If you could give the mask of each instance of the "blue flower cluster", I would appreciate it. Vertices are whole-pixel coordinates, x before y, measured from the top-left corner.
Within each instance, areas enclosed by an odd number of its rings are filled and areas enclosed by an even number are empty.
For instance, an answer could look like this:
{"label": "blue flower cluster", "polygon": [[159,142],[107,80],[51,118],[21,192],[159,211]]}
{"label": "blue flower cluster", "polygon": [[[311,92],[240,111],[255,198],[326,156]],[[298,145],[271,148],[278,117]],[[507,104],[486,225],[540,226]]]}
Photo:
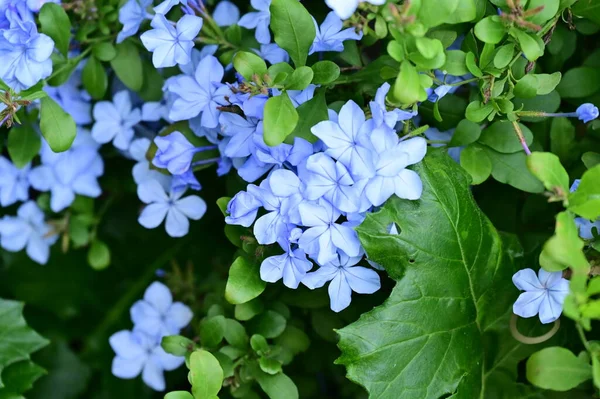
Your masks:
{"label": "blue flower cluster", "polygon": [[141,372],[143,381],[150,387],[157,391],[165,391],[164,371],[174,370],[182,365],[185,361],[184,357],[179,357],[166,353],[161,346],[162,337],[177,334],[190,323],[193,315],[189,307],[180,302],[174,302],[170,291],[165,285],[159,282],[154,282],[146,289],[143,300],[139,300],[131,307],[130,314],[134,327],[132,331],[124,330],[115,333],[110,337],[109,342],[115,354],[112,364],[112,372],[117,378],[130,379],[137,377]]}

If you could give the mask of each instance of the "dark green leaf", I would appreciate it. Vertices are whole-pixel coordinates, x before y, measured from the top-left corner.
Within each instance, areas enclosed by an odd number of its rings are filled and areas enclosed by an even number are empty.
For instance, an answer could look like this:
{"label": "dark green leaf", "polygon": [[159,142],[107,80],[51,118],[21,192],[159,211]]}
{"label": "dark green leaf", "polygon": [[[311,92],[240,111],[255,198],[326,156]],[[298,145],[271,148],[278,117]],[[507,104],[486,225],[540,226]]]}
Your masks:
{"label": "dark green leaf", "polygon": [[600,3],[592,0],[581,0],[575,3],[571,9],[574,14],[581,17],[589,19],[600,25]]}
{"label": "dark green leaf", "polygon": [[249,339],[244,327],[238,321],[231,319],[225,319],[224,336],[226,341],[231,345],[237,348],[244,349],[247,347]]}
{"label": "dark green leaf", "polygon": [[274,33],[274,40],[280,47],[288,52],[296,67],[305,65],[309,50],[316,35],[316,31],[312,17],[303,5],[299,2],[295,0],[272,0],[270,7],[271,19],[270,23],[271,29]]}
{"label": "dark green leaf", "polygon": [[582,161],[588,169],[589,169],[599,164],[600,164],[600,154],[593,152],[587,152],[582,155]]}
{"label": "dark green leaf", "polygon": [[499,182],[508,184],[520,190],[532,193],[541,193],[544,189],[543,184],[528,171],[526,164],[526,156],[524,152],[517,152],[510,154],[504,154],[483,146],[492,162],[492,176]]}
{"label": "dark green leaf", "polygon": [[22,168],[32,161],[35,156],[39,153],[41,146],[41,140],[39,134],[29,125],[24,125],[20,126],[15,126],[10,129],[8,135],[7,146],[8,152],[14,165],[18,168]]}
{"label": "dark green leaf", "polygon": [[456,128],[449,144],[447,146],[452,147],[464,146],[472,143],[478,140],[481,134],[481,127],[477,124],[466,119],[462,119],[456,127]]}
{"label": "dark green leaf", "polygon": [[111,65],[117,76],[128,88],[134,91],[138,91],[142,88],[143,82],[143,68],[138,48],[131,41],[126,41],[116,45],[117,53],[116,57],[111,60]]}
{"label": "dark green leaf", "polygon": [[300,105],[297,110],[299,116],[299,120],[293,132],[287,137],[286,142],[293,144],[293,139],[296,137],[302,138],[312,143],[316,142],[317,138],[312,133],[310,129],[320,122],[329,119],[327,105],[325,101],[325,90],[320,89],[312,99]]}
{"label": "dark green leaf", "polygon": [[580,98],[589,96],[600,90],[600,68],[584,67],[577,67],[566,72],[557,88],[557,90],[562,98]]}
{"label": "dark green leaf", "polygon": [[297,387],[291,379],[285,374],[281,373],[274,375],[270,375],[261,371],[257,374],[256,379],[262,389],[270,399],[298,399],[299,396]]}
{"label": "dark green leaf", "polygon": [[338,65],[333,62],[329,61],[320,61],[311,66],[314,73],[312,84],[319,84],[323,85],[328,84],[336,80],[340,75],[340,69]]}
{"label": "dark green leaf", "polygon": [[108,87],[108,81],[105,69],[101,63],[93,56],[88,58],[87,62],[82,71],[82,81],[85,88],[94,99],[99,99],[103,98]]}
{"label": "dark green leaf", "polygon": [[99,42],[92,47],[92,53],[95,57],[101,61],[109,62],[117,56],[117,51],[115,47],[112,43],[106,42]]}
{"label": "dark green leaf", "polygon": [[471,176],[473,185],[477,185],[482,183],[488,179],[492,171],[492,163],[485,150],[480,145],[469,145],[460,153],[460,164]]}
{"label": "dark green leaf", "polygon": [[207,318],[202,320],[199,327],[200,332],[199,333],[202,346],[208,348],[215,348],[220,344],[224,337],[224,333],[226,326],[225,318],[221,314],[213,317]]}
{"label": "dark green leaf", "polygon": [[76,136],[76,126],[73,118],[62,109],[54,100],[49,97],[41,98],[41,112],[40,129],[43,135],[50,147],[54,152],[62,152],[68,150],[71,146]]}
{"label": "dark green leaf", "polygon": [[447,56],[446,61],[442,69],[451,75],[458,76],[462,76],[470,73],[466,65],[466,53],[462,51],[458,50],[452,50],[447,52]]}
{"label": "dark green leaf", "polygon": [[193,351],[196,345],[193,341],[185,337],[178,335],[164,336],[161,341],[161,346],[166,352],[171,354],[175,356],[184,356],[190,352]]}
{"label": "dark green leaf", "polygon": [[62,6],[58,4],[47,2],[42,7],[38,16],[41,26],[40,32],[49,36],[54,42],[56,48],[66,57],[68,53],[71,34],[71,23],[68,16]]}
{"label": "dark green leaf", "polygon": [[[523,151],[522,147],[513,125],[511,121],[499,121],[482,130],[479,142],[486,145],[495,150],[502,153],[513,153]],[[527,144],[530,145],[533,141],[533,133],[524,124],[519,124]]]}
{"label": "dark green leaf", "polygon": [[255,316],[261,313],[264,309],[263,303],[259,298],[254,299],[254,300],[247,302],[243,304],[239,304],[235,306],[235,318],[242,321],[246,321],[251,319]]}
{"label": "dark green leaf", "polygon": [[2,379],[6,384],[4,388],[0,388],[0,398],[5,399],[17,399],[23,397],[19,395],[30,390],[33,386],[34,382],[47,373],[45,369],[28,360],[24,360],[12,364],[4,369],[2,372]]}

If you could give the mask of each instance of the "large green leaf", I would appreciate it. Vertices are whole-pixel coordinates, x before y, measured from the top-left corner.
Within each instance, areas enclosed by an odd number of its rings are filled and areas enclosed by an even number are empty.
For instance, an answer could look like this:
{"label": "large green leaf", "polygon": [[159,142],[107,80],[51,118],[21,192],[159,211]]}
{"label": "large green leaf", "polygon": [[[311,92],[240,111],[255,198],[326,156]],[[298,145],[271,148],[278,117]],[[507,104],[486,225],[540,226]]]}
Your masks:
{"label": "large green leaf", "polygon": [[3,370],[12,364],[23,361],[29,360],[30,354],[40,349],[48,344],[47,340],[41,336],[28,326],[23,316],[22,312],[24,304],[16,301],[0,299],[0,388],[5,387],[2,380]]}
{"label": "large green leaf", "polygon": [[[503,243],[497,231],[477,206],[470,192],[468,175],[445,154],[433,150],[415,169],[423,181],[423,194],[419,201],[408,201],[393,197],[379,212],[368,215],[366,221],[357,229],[362,243],[370,259],[382,265],[398,282],[389,299],[381,306],[365,314],[356,322],[340,330],[340,347],[343,353],[338,362],[347,366],[348,377],[365,387],[373,398],[407,399],[437,398],[450,394],[455,398],[485,398],[483,342],[482,335],[503,316],[514,298],[509,295],[514,262],[505,253]],[[398,226],[399,235],[390,235],[388,227],[392,222]],[[427,224],[426,220],[435,221],[435,225]]]}
{"label": "large green leaf", "polygon": [[274,33],[274,40],[279,46],[288,52],[296,67],[305,65],[309,50],[316,35],[316,29],[311,16],[304,6],[299,2],[295,0],[273,0],[270,5],[271,19],[270,24],[271,28]]}

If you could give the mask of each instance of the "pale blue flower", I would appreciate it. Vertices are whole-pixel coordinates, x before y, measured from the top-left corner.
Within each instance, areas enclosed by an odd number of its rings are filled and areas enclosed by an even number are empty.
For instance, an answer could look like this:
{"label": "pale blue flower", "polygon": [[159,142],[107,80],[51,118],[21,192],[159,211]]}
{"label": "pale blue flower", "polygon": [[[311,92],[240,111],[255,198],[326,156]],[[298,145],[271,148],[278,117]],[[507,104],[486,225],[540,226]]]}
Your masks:
{"label": "pale blue flower", "polygon": [[193,314],[189,307],[180,302],[174,302],[170,291],[165,285],[159,282],[153,282],[145,291],[143,300],[139,300],[131,307],[130,312],[131,318],[134,324],[134,328],[154,337],[160,337],[179,334],[181,330],[189,324],[193,316]]}
{"label": "pale blue flower", "polygon": [[112,363],[112,374],[119,378],[126,379],[132,379],[136,377],[141,373],[143,382],[156,391],[164,391],[166,387],[163,371],[169,371],[177,369],[185,362],[185,358],[174,356],[165,352],[160,345],[160,339],[149,335],[139,330],[129,331],[123,330],[114,334],[109,338],[109,342],[116,355]]}
{"label": "pale blue flower", "polygon": [[31,259],[40,264],[46,264],[49,257],[49,247],[57,241],[58,235],[54,233],[52,227],[45,223],[45,218],[44,214],[33,201],[28,201],[21,205],[17,212],[17,216],[4,216],[0,221],[0,244],[6,251],[17,252],[25,248],[27,254]]}
{"label": "pale blue flower", "polygon": [[210,55],[215,55],[218,49],[218,45],[204,45],[201,50],[194,48],[192,49],[190,62],[184,65],[179,65],[179,69],[186,75],[193,76],[195,75],[196,69],[201,60]]}
{"label": "pale blue flower", "polygon": [[8,29],[23,23],[28,22],[35,23],[34,16],[27,4],[27,2],[23,0],[2,0],[0,3],[0,30]]}
{"label": "pale blue flower", "polygon": [[[450,142],[454,133],[455,129],[451,129],[445,132],[441,132],[436,128],[428,128],[424,133],[428,140],[443,141],[447,141],[448,144],[438,143],[434,143],[430,145],[433,147],[446,147]],[[450,156],[458,163],[460,163],[460,155],[464,147],[449,147],[447,151]]]}
{"label": "pale blue flower", "polygon": [[543,269],[540,269],[537,276],[532,269],[523,269],[513,275],[512,280],[516,287],[520,290],[525,292],[520,295],[513,306],[513,312],[517,315],[524,318],[529,318],[539,314],[540,321],[544,324],[553,322],[559,318],[562,312],[564,301],[569,292],[569,281],[561,277],[563,272],[548,272]]}
{"label": "pale blue flower", "polygon": [[231,158],[238,157],[246,157],[254,153],[257,147],[255,143],[257,139],[263,135],[262,122],[257,119],[249,117],[246,119],[237,114],[231,113],[221,113],[219,120],[222,134],[227,137],[231,137],[227,144],[224,151],[224,155]]}
{"label": "pale blue flower", "polygon": [[165,0],[155,7],[154,6],[154,10],[157,14],[161,14],[165,15],[175,6],[179,4],[187,5],[188,4],[188,0]]}
{"label": "pale blue flower", "polygon": [[227,211],[228,215],[225,219],[226,224],[240,225],[244,227],[250,227],[254,222],[257,216],[258,210],[262,205],[262,202],[253,195],[244,191],[240,191],[228,202]]}
{"label": "pale blue flower", "polygon": [[125,90],[115,94],[113,98],[113,102],[103,101],[96,103],[93,110],[93,115],[95,122],[92,128],[92,137],[99,143],[104,144],[113,141],[114,146],[121,150],[127,150],[134,136],[134,131],[133,127],[141,121],[141,112],[138,108],[132,109],[132,105],[129,92]]}
{"label": "pale blue flower", "polygon": [[157,102],[146,102],[142,105],[141,114],[141,121],[148,122],[157,122],[161,120],[161,119],[170,122],[168,115],[169,111],[168,106],[162,100]]}
{"label": "pale blue flower", "polygon": [[19,201],[27,201],[29,198],[29,183],[28,176],[31,168],[29,164],[20,169],[16,167],[13,163],[4,157],[0,155],[0,204],[3,208],[9,206]]}
{"label": "pale blue flower", "polygon": [[257,41],[262,44],[267,44],[271,42],[271,37],[269,29],[270,19],[270,8],[271,0],[251,0],[252,7],[258,11],[245,14],[239,21],[237,25],[249,29],[256,29],[255,36]]}
{"label": "pale blue flower", "polygon": [[127,38],[136,34],[138,31],[142,22],[148,17],[147,8],[152,4],[152,0],[129,0],[119,9],[119,20],[123,26],[117,37],[116,42],[121,43]]}
{"label": "pale blue flower", "polygon": [[29,88],[33,86],[41,80],[51,75],[52,71],[52,61],[50,57],[54,48],[54,43],[51,38],[44,34],[38,33],[35,23],[31,22],[23,22],[11,26],[11,28],[0,32],[0,74],[0,78],[13,89],[18,92]]}
{"label": "pale blue flower", "polygon": [[148,204],[144,209],[138,219],[139,223],[146,228],[151,229],[158,227],[166,218],[166,233],[172,237],[183,237],[189,232],[189,222],[188,218],[192,220],[200,220],[206,211],[206,203],[199,197],[193,195],[183,198],[184,191],[171,191],[168,196],[164,188],[156,180],[151,180],[139,185],[137,190],[138,196],[142,202]]}
{"label": "pale blue flower", "polygon": [[201,123],[203,127],[210,128],[214,128],[218,126],[219,116],[222,112],[217,108],[228,104],[224,97],[230,92],[229,87],[220,83],[224,74],[224,69],[217,59],[213,56],[208,56],[201,60],[196,69],[194,77],[184,75],[180,75],[174,78],[170,84],[168,90],[174,97],[169,117],[175,121],[186,120],[191,119],[201,114],[202,116]]}
{"label": "pale blue flower", "polygon": [[260,49],[251,49],[262,58],[272,64],[275,64],[285,62],[289,62],[289,54],[275,43],[268,44],[261,44]]}
{"label": "pale blue flower", "polygon": [[67,151],[59,153],[54,153],[45,141],[43,142],[41,156],[42,164],[33,168],[29,174],[29,180],[32,187],[41,192],[51,191],[50,207],[55,212],[59,212],[71,205],[75,199],[76,194],[94,198],[99,197],[102,191],[97,179],[104,173],[104,163],[98,152],[99,145],[93,140],[87,130],[79,129],[75,140],[71,148]]}
{"label": "pale blue flower", "polygon": [[301,281],[305,278],[306,274],[313,266],[312,262],[306,259],[306,255],[302,249],[297,249],[293,250],[288,247],[285,254],[273,256],[267,258],[261,263],[260,272],[261,279],[266,282],[274,283],[282,279],[285,286],[292,289],[297,289]]}
{"label": "pale blue flower", "polygon": [[194,45],[194,41],[201,29],[203,22],[202,18],[192,15],[184,15],[177,23],[175,27],[161,14],[156,14],[152,20],[151,25],[153,29],[145,32],[140,36],[141,41],[147,49],[153,53],[153,65],[157,68],[171,67],[177,64],[184,65],[190,62],[191,58],[191,52]]}
{"label": "pale blue flower", "polygon": [[238,173],[246,182],[253,182],[271,170],[276,170],[282,168],[284,164],[288,159],[292,150],[292,146],[284,143],[274,147],[270,147],[266,145],[261,137],[254,136],[257,147],[253,156],[249,157],[245,163],[238,169]]}
{"label": "pale blue flower", "polygon": [[320,267],[317,271],[307,274],[301,282],[311,289],[320,288],[330,281],[328,289],[330,300],[330,306],[333,311],[339,312],[350,306],[352,291],[361,294],[371,294],[380,289],[381,285],[379,276],[374,270],[360,266],[355,266],[362,258],[362,256],[352,257],[341,254],[331,261]]}
{"label": "pale blue flower", "polygon": [[172,178],[171,177],[156,170],[150,168],[150,163],[147,158],[146,155],[152,143],[150,139],[146,138],[134,139],[130,145],[129,152],[130,156],[137,162],[133,167],[132,172],[135,183],[138,185],[150,180],[156,180],[166,189],[170,187]]}
{"label": "pale blue flower", "polygon": [[376,128],[384,125],[393,129],[399,121],[409,120],[419,113],[416,111],[405,111],[396,108],[388,112],[385,100],[391,86],[386,82],[377,90],[375,98],[369,105]]}
{"label": "pale blue flower", "polygon": [[196,147],[188,141],[186,137],[181,132],[175,131],[166,136],[158,136],[153,140],[157,146],[157,150],[152,162],[155,166],[162,169],[167,169],[172,175],[179,175],[185,173],[190,169],[193,158],[196,153],[207,150],[216,149],[216,146],[202,147]]}
{"label": "pale blue flower", "polygon": [[352,257],[360,255],[361,247],[356,233],[351,227],[336,223],[341,214],[329,202],[321,200],[318,204],[306,202],[300,203],[298,207],[301,219],[302,225],[309,228],[303,233],[298,243],[299,247],[321,264],[325,264],[335,259],[338,250]]}
{"label": "pale blue flower", "polygon": [[59,4],[62,2],[59,0],[27,0],[27,5],[29,9],[33,12],[39,12],[43,5],[47,3],[52,3]]}
{"label": "pale blue flower", "polygon": [[590,103],[586,103],[579,106],[576,111],[577,118],[585,123],[589,122],[595,119],[597,119],[600,114],[597,107]]}
{"label": "pale blue flower", "polygon": [[224,27],[237,24],[240,18],[240,12],[237,6],[233,3],[229,1],[224,0],[219,2],[216,7],[212,15],[214,20],[218,26]]}
{"label": "pale blue flower", "polygon": [[172,179],[171,189],[173,192],[184,191],[188,189],[188,188],[193,190],[198,191],[202,189],[202,187],[200,183],[195,176],[192,170],[190,169],[185,172],[178,175],[174,175]]}
{"label": "pale blue flower", "polygon": [[[325,2],[340,18],[344,20],[350,18],[354,13],[358,7],[362,0],[325,0]],[[364,1],[374,5],[383,5],[388,0],[364,0]]]}
{"label": "pale blue flower", "polygon": [[316,30],[316,36],[308,54],[312,54],[316,52],[324,52],[328,51],[335,52],[341,52],[344,50],[344,46],[343,42],[347,40],[361,40],[363,35],[362,31],[357,33],[355,28],[343,29],[343,21],[337,16],[335,12],[330,12],[322,23],[320,27],[314,18],[313,19]]}

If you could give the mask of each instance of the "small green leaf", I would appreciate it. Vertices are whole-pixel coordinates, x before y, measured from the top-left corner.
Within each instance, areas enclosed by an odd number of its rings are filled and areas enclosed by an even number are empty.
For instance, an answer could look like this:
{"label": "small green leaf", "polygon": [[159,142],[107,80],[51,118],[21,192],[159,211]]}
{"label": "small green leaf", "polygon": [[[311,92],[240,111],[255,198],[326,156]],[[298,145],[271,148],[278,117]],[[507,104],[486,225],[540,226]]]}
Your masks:
{"label": "small green leaf", "polygon": [[143,67],[138,48],[131,41],[126,41],[116,45],[117,54],[115,58],[111,60],[111,65],[117,76],[127,87],[134,91],[139,91],[143,85]]}
{"label": "small green leaf", "polygon": [[82,72],[82,80],[84,87],[94,99],[101,99],[105,94],[108,87],[108,79],[104,68],[100,61],[98,61],[94,56],[90,56]]}
{"label": "small green leaf", "polygon": [[477,123],[481,122],[487,118],[491,114],[493,110],[493,105],[490,103],[484,104],[479,101],[472,101],[467,107],[465,114],[466,117],[469,121]]}
{"label": "small green leaf", "polygon": [[271,29],[274,33],[274,40],[280,47],[288,52],[296,67],[304,66],[311,46],[316,35],[316,29],[311,15],[302,4],[296,0],[272,0],[270,7],[271,18],[270,23]]}
{"label": "small green leaf", "polygon": [[502,69],[508,66],[514,55],[515,45],[511,43],[502,46],[498,49],[494,57],[493,62],[496,68]]}
{"label": "small green leaf", "polygon": [[600,154],[593,152],[587,152],[582,155],[582,161],[586,167],[587,168],[589,169],[599,164],[600,164]]}
{"label": "small green leaf", "polygon": [[541,11],[528,18],[529,21],[537,25],[541,25],[556,15],[559,9],[560,0],[529,0],[527,7],[528,10],[532,10],[538,7],[542,7]]}
{"label": "small green leaf", "polygon": [[239,51],[233,58],[233,63],[235,70],[243,76],[246,80],[251,81],[253,80],[253,76],[257,75],[262,78],[263,75],[267,74],[267,66],[264,60],[257,55],[251,52]]}
{"label": "small green leaf", "polygon": [[297,125],[299,120],[299,116],[291,101],[287,92],[283,92],[281,95],[270,98],[265,105],[264,114],[264,140],[267,145],[274,146],[281,144],[285,139],[289,135],[293,132]]}
{"label": "small green leaf", "polygon": [[568,70],[565,74],[557,88],[557,90],[562,98],[580,98],[589,96],[600,90],[600,68],[584,67],[579,67]]}
{"label": "small green leaf", "polygon": [[572,215],[567,212],[562,212],[557,215],[556,222],[555,233],[544,245],[539,257],[540,265],[546,270],[552,272],[561,271],[569,267],[576,269],[585,269],[589,266],[586,258],[582,251],[584,244],[579,235],[578,228],[574,221]]}
{"label": "small green leaf", "polygon": [[49,79],[48,78],[48,83],[52,86],[61,86],[68,80],[79,64],[82,59],[78,57],[72,58],[67,58],[60,53],[55,52],[51,56],[52,61],[53,65],[53,73]]}
{"label": "small green leaf", "polygon": [[590,220],[594,220],[600,217],[600,165],[597,165],[587,170],[583,175],[577,190],[569,195],[569,210],[570,210],[578,215]]}
{"label": "small green leaf", "polygon": [[517,82],[514,91],[515,96],[522,98],[531,98],[537,95],[546,95],[553,91],[561,81],[561,72],[557,72],[552,74],[527,74]]}
{"label": "small green leaf", "polygon": [[278,337],[285,329],[287,322],[285,318],[277,312],[269,310],[255,317],[248,322],[248,328],[252,333],[261,335],[269,339]]}
{"label": "small green leaf", "polygon": [[504,25],[501,21],[497,16],[489,16],[479,21],[475,26],[474,32],[478,39],[479,39],[485,43],[496,44],[500,42],[504,37],[506,33],[506,29]]}
{"label": "small green leaf", "polygon": [[533,152],[527,159],[527,165],[529,170],[543,183],[547,190],[555,192],[566,198],[566,196],[569,192],[569,178],[568,174],[562,165],[558,157],[552,153],[540,152]]}
{"label": "small green leaf", "polygon": [[518,42],[520,47],[526,58],[530,61],[534,61],[543,55],[544,51],[544,44],[542,40],[534,34],[524,32],[516,28],[512,27],[509,32]]}
{"label": "small green leaf", "polygon": [[63,110],[54,100],[49,97],[41,98],[40,125],[40,129],[43,135],[50,147],[54,152],[62,152],[68,150],[71,146],[76,136],[76,125],[72,117]]}
{"label": "small green leaf", "polygon": [[269,346],[267,341],[265,337],[259,334],[254,334],[250,339],[250,343],[251,347],[257,354],[262,355],[268,352],[269,350]]}
{"label": "small green leaf", "polygon": [[440,53],[444,51],[441,41],[425,37],[417,37],[416,40],[416,46],[418,50],[425,58],[429,59],[433,59]]}
{"label": "small green leaf", "polygon": [[466,55],[465,60],[465,64],[470,73],[477,77],[481,77],[483,76],[483,72],[481,70],[477,65],[474,53],[470,52],[469,51]]}
{"label": "small green leaf", "polygon": [[68,52],[71,35],[71,23],[68,16],[62,6],[58,4],[47,2],[41,8],[38,16],[41,26],[40,32],[49,36],[54,42],[56,48],[65,56],[67,56]]}
{"label": "small green leaf", "polygon": [[20,126],[14,126],[8,131],[7,149],[13,163],[17,168],[22,168],[32,161],[35,156],[39,153],[41,146],[41,140],[39,134],[29,125],[24,125]]}
{"label": "small green leaf", "polygon": [[229,275],[225,291],[225,297],[227,301],[233,304],[239,304],[247,302],[257,297],[264,291],[266,284],[260,277],[258,269],[255,265],[243,257],[238,257],[232,265],[229,271]]}
{"label": "small green leaf", "polygon": [[92,53],[98,60],[107,62],[113,60],[117,55],[117,51],[115,47],[112,43],[106,42],[100,42],[92,46]]}
{"label": "small green leaf", "polygon": [[442,68],[447,73],[451,75],[458,76],[462,76],[468,74],[469,70],[466,65],[466,53],[460,50],[452,50],[447,52],[446,57],[447,55],[446,62]]}
{"label": "small green leaf", "polygon": [[393,98],[403,104],[412,104],[416,102],[424,100],[427,96],[425,91],[420,84],[419,75],[415,67],[408,61],[401,62],[399,74],[393,89]]}
{"label": "small green leaf", "polygon": [[302,138],[312,143],[318,141],[317,137],[312,134],[311,129],[313,127],[320,122],[329,119],[327,105],[325,101],[325,90],[321,88],[312,99],[300,105],[297,109],[299,120],[293,132],[287,137],[286,142],[293,145],[293,139],[297,137]]}
{"label": "small green leaf", "polygon": [[242,349],[246,349],[248,345],[249,338],[247,334],[243,325],[237,321],[232,319],[225,319],[224,336],[225,340],[231,345],[237,348]]}
{"label": "small green leaf", "polygon": [[471,176],[473,185],[477,185],[482,183],[488,179],[492,171],[492,163],[485,150],[480,147],[482,146],[474,145],[469,145],[460,153],[460,164]]}
{"label": "small green leaf", "polygon": [[200,342],[203,347],[210,348],[215,348],[220,344],[224,337],[224,333],[226,325],[225,317],[221,315],[219,315],[212,317],[203,319],[200,324],[199,327]]}
{"label": "small green leaf", "polygon": [[298,389],[292,380],[286,375],[282,373],[272,375],[262,372],[257,373],[256,379],[262,389],[270,399],[299,399]]}
{"label": "small green leaf", "polygon": [[168,393],[167,393],[164,398],[165,399],[194,399],[194,398],[189,392],[183,391],[176,391]]}
{"label": "small green leaf", "polygon": [[306,66],[302,66],[297,68],[288,78],[285,83],[285,88],[288,90],[304,90],[312,81],[314,76],[314,72],[311,68]]}
{"label": "small green leaf", "polygon": [[[418,10],[417,21],[428,27],[433,27],[444,23],[453,16],[451,15],[456,12],[460,3],[465,1],[457,0],[445,0],[441,2],[437,0],[420,0],[420,7]],[[468,14],[468,9],[466,14]]]}
{"label": "small green leaf", "polygon": [[314,84],[326,85],[336,80],[340,75],[340,69],[338,65],[333,62],[329,61],[320,61],[311,66],[314,74],[312,82]]}
{"label": "small green leaf", "polygon": [[[512,122],[508,121],[497,121],[482,131],[478,141],[499,152],[504,153],[513,153],[523,151],[522,146],[515,132]],[[531,145],[533,141],[533,134],[529,128],[522,124],[519,124],[527,144]]]}
{"label": "small green leaf", "polygon": [[572,352],[565,348],[559,347],[550,347],[541,350],[532,355],[527,361],[526,366],[526,375],[529,382],[538,387],[558,391],[567,391],[573,389],[583,382],[592,378],[592,367],[588,363],[574,355]]}
{"label": "small green leaf", "polygon": [[111,261],[111,256],[109,247],[103,242],[99,240],[94,240],[92,243],[88,252],[88,262],[92,268],[96,270],[100,270],[104,269],[110,265]]}
{"label": "small green leaf", "polygon": [[477,124],[466,119],[462,119],[459,123],[456,128],[449,144],[447,146],[452,147],[464,146],[472,143],[478,140],[481,134],[481,127]]}
{"label": "small green leaf", "polygon": [[192,353],[190,357],[190,381],[192,385],[192,392],[195,399],[214,399],[221,389],[223,381],[223,370],[218,360],[210,352],[203,350],[197,350]]}
{"label": "small green leaf", "polygon": [[261,313],[264,309],[263,303],[259,298],[255,298],[255,299],[245,303],[236,305],[234,313],[237,320],[246,321],[250,320],[255,316]]}
{"label": "small green leaf", "polygon": [[261,357],[260,359],[259,357],[259,365],[262,371],[268,374],[273,375],[280,373],[282,370],[282,363],[274,359],[270,358]]}
{"label": "small green leaf", "polygon": [[171,335],[162,337],[161,346],[166,352],[175,356],[184,356],[193,351],[196,345],[193,341],[185,337],[178,335]]}

